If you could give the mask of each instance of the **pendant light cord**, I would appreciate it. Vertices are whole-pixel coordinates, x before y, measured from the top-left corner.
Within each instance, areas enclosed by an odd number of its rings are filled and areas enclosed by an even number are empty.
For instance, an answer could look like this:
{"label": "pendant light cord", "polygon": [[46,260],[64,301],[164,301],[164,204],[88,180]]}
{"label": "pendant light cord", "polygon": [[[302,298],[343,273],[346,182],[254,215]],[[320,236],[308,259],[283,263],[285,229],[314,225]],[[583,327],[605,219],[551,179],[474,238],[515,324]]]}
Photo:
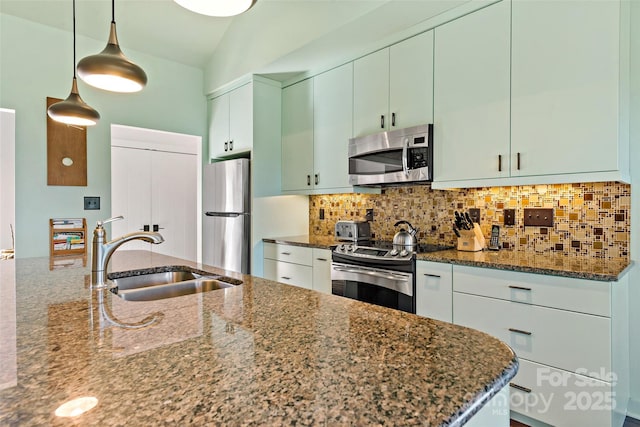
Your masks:
{"label": "pendant light cord", "polygon": [[112,0],[112,23],[116,24],[115,23],[115,0]]}
{"label": "pendant light cord", "polygon": [[75,0],[72,1],[73,9],[73,74],[74,80],[76,77],[76,17],[75,4]]}

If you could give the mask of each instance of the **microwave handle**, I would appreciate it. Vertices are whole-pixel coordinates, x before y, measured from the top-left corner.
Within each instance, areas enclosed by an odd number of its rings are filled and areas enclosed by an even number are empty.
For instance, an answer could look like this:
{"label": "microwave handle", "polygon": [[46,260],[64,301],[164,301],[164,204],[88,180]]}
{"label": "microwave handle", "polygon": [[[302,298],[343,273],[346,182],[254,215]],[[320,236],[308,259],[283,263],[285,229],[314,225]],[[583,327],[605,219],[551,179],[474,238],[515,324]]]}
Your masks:
{"label": "microwave handle", "polygon": [[402,152],[402,162],[403,170],[405,174],[405,176],[409,177],[408,162],[408,155],[409,139],[405,138],[403,147]]}

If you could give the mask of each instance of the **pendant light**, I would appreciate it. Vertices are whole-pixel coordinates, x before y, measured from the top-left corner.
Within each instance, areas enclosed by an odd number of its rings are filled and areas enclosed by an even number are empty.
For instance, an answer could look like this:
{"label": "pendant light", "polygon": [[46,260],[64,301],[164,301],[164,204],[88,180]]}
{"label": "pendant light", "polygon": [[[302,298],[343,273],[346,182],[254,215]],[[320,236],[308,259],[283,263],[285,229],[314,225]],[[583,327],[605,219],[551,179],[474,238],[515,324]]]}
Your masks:
{"label": "pendant light", "polygon": [[99,113],[83,101],[78,92],[76,76],[76,49],[75,0],[72,1],[73,8],[73,78],[71,91],[68,97],[64,100],[51,105],[46,112],[51,119],[70,125],[83,126],[90,126],[94,125],[99,121],[100,117]]}
{"label": "pendant light", "polygon": [[117,38],[115,16],[115,0],[112,0],[112,17],[108,42],[103,51],[98,54],[89,56],[82,59],[78,64],[78,74],[83,81],[92,86],[102,89],[115,92],[137,92],[143,89],[147,82],[147,76],[143,69],[126,57],[121,50]]}
{"label": "pendant light", "polygon": [[190,11],[205,15],[219,17],[228,17],[240,14],[251,8],[256,2],[256,0],[174,0],[177,4]]}

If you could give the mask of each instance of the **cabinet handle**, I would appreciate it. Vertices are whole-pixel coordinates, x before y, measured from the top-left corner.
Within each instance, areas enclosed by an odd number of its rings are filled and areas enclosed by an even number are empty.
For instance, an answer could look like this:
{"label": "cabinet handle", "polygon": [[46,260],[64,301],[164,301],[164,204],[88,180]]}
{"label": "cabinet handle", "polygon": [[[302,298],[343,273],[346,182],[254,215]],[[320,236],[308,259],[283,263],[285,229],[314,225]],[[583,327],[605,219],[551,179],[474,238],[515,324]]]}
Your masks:
{"label": "cabinet handle", "polygon": [[394,128],[396,125],[396,117],[395,113],[396,112],[392,113],[392,124],[391,124]]}
{"label": "cabinet handle", "polygon": [[230,141],[229,142],[229,151],[233,150],[233,140],[232,140]]}
{"label": "cabinet handle", "polygon": [[316,258],[316,260],[325,262],[328,261],[326,258]]}
{"label": "cabinet handle", "polygon": [[286,276],[281,276],[281,279],[288,280],[292,279],[291,278]]}
{"label": "cabinet handle", "polygon": [[440,277],[442,276],[433,274],[425,273],[424,273],[424,276],[436,278],[442,278]]}
{"label": "cabinet handle", "polygon": [[164,229],[164,227],[159,227],[158,223],[153,225],[153,230],[154,232],[158,232],[160,229]]}
{"label": "cabinet handle", "polygon": [[319,174],[315,174],[315,185],[318,185],[319,183]]}
{"label": "cabinet handle", "polygon": [[523,334],[528,336],[532,335],[532,332],[522,330],[513,328],[509,328],[508,330],[515,333]]}
{"label": "cabinet handle", "polygon": [[307,175],[307,185],[310,186],[311,184],[311,179],[310,175]]}
{"label": "cabinet handle", "polygon": [[500,155],[498,155],[498,171],[501,172],[502,170],[502,156]]}
{"label": "cabinet handle", "polygon": [[228,142],[225,142],[224,145],[224,151],[227,152],[228,150]]}
{"label": "cabinet handle", "polygon": [[150,226],[148,225],[143,225],[143,228],[139,230],[141,230],[147,232],[151,231],[150,230]]}
{"label": "cabinet handle", "polygon": [[381,127],[383,130],[385,126],[384,125],[384,115],[381,115],[380,118]]}
{"label": "cabinet handle", "polygon": [[292,254],[289,252],[281,252],[282,255],[287,255],[287,256]]}
{"label": "cabinet handle", "polygon": [[532,390],[526,387],[513,383],[510,382],[509,385],[514,388],[518,390],[522,391],[526,393],[531,393]]}
{"label": "cabinet handle", "polygon": [[517,155],[517,170],[520,170],[521,168],[521,162],[520,157],[521,159],[520,152],[518,152]]}
{"label": "cabinet handle", "polygon": [[518,286],[512,285],[507,286],[511,289],[527,291],[531,291],[532,289],[530,288]]}

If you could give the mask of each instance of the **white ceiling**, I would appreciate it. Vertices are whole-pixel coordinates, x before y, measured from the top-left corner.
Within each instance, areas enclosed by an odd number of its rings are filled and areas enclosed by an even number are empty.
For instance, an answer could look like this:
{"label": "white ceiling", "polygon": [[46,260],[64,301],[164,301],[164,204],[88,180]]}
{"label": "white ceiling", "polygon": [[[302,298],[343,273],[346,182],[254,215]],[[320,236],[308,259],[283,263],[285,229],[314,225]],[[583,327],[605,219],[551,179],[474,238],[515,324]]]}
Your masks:
{"label": "white ceiling", "polygon": [[[115,17],[120,45],[125,53],[129,48],[189,65],[203,68],[211,57],[229,29],[238,21],[250,19],[254,23],[264,26],[264,31],[272,37],[277,37],[278,30],[290,25],[300,29],[310,30],[314,35],[323,34],[342,24],[356,18],[389,1],[385,0],[258,0],[255,6],[243,15],[229,18],[208,17],[190,12],[170,0],[116,0],[115,5]],[[0,12],[68,31],[72,30],[72,0],[0,0]],[[107,40],[111,15],[111,2],[107,0],[76,0],[76,27],[78,33],[97,40]],[[333,19],[325,19],[333,13]]]}

